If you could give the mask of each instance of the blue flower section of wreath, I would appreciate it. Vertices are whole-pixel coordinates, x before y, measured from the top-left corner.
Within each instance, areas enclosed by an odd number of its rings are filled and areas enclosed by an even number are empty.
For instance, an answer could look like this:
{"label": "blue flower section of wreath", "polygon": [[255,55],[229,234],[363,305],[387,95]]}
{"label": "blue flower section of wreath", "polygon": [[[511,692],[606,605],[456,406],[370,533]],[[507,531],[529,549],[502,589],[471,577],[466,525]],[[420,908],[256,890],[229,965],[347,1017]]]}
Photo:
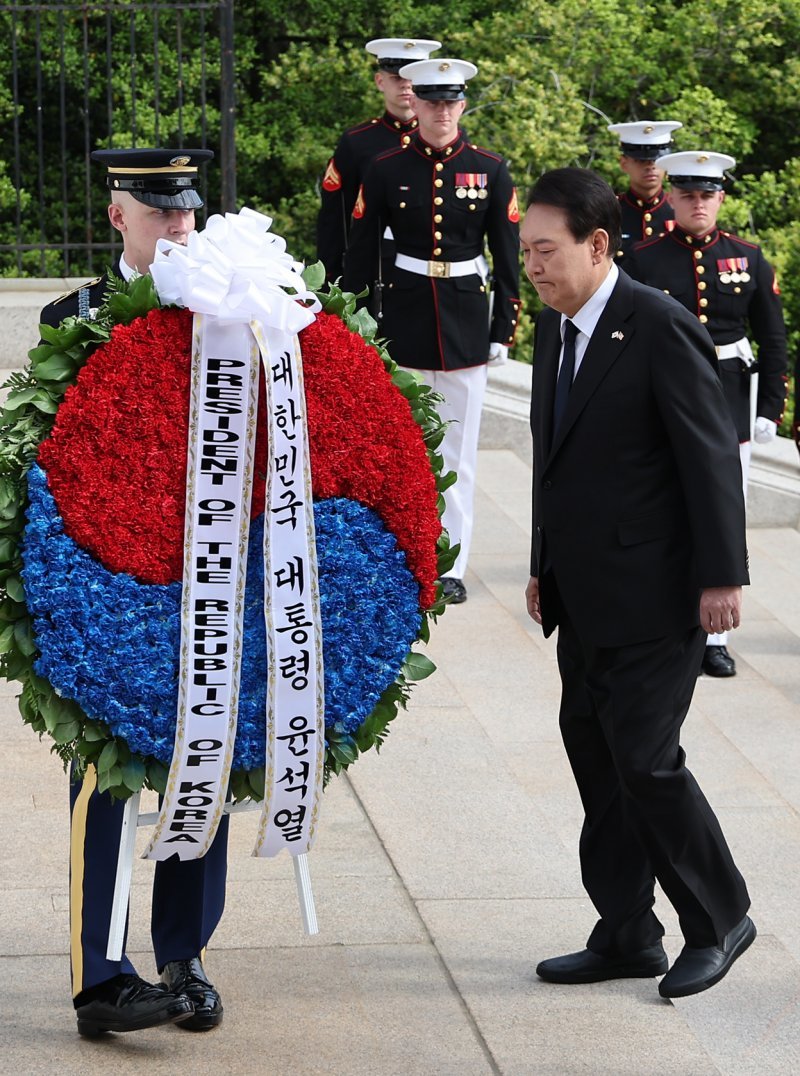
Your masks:
{"label": "blue flower section of wreath", "polygon": [[[25,592],[40,652],[35,668],[62,696],[76,700],[88,716],[103,721],[136,752],[169,762],[172,756],[177,690],[181,587],[177,582],[165,586],[141,583],[126,573],[111,573],[67,536],[43,470],[34,464],[28,474],[29,504],[23,551]],[[314,503],[323,633],[326,725],[352,734],[371,712],[384,689],[393,682],[420,629],[419,588],[394,537],[374,512],[360,504],[340,497]],[[262,516],[251,524],[244,612],[244,643],[234,770],[252,770],[264,764],[264,729],[266,638],[263,615]]]}

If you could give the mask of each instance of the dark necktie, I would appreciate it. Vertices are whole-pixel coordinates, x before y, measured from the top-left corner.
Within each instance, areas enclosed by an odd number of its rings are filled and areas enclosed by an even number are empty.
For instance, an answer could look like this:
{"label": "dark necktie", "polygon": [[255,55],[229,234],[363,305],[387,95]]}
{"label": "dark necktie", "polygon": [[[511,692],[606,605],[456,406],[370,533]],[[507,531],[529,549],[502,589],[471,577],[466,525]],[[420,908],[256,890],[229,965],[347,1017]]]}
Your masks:
{"label": "dark necktie", "polygon": [[553,418],[553,440],[556,437],[566,408],[575,370],[575,340],[579,331],[576,325],[570,320],[566,320],[564,327],[564,338],[563,357],[556,385]]}

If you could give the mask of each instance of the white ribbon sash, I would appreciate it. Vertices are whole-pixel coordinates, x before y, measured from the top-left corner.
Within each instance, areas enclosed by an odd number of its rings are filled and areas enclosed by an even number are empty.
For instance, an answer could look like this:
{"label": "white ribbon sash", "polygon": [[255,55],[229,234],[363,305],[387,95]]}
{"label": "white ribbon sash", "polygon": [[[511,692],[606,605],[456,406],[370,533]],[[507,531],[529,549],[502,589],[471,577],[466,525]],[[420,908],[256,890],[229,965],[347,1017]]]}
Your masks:
{"label": "white ribbon sash", "polygon": [[250,328],[237,324],[221,325],[213,318],[195,313],[194,324],[186,490],[186,514],[182,600],[179,693],[174,751],[162,807],[145,856],[161,861],[177,853],[181,859],[194,859],[207,853],[222,816],[230,774],[236,730],[242,646],[242,624],[257,412],[258,352]]}
{"label": "white ribbon sash", "polygon": [[256,418],[259,350],[264,366],[268,400],[269,450],[264,546],[267,643],[266,790],[255,855],[275,856],[284,846],[295,856],[309,849],[318,819],[324,756],[324,708],[321,634],[305,403],[297,332],[312,322],[320,304],[307,289],[281,238],[267,234],[271,219],[243,208],[240,214],[212,217],[203,233],[190,233],[186,248],[160,239],[151,272],[162,301],[184,305],[195,312],[179,694],[175,747],[161,812],[145,857],[199,858],[208,850],[223,812],[235,740]]}
{"label": "white ribbon sash", "polygon": [[258,328],[254,329],[265,365],[269,422],[269,459],[264,538],[265,613],[268,658],[266,774],[264,802],[254,855],[272,857],[285,848],[295,855],[307,851],[313,842],[321,798],[324,754],[324,696],[321,623],[301,353],[296,338],[272,336],[266,341]]}

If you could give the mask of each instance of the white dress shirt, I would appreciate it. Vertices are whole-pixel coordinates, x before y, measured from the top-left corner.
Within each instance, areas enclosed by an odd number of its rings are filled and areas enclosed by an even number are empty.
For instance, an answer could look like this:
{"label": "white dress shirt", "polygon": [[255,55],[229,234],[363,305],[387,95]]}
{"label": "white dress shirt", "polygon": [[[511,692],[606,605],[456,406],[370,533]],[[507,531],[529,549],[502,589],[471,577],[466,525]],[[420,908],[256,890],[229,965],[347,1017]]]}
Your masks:
{"label": "white dress shirt", "polygon": [[616,264],[612,262],[608,274],[600,286],[574,316],[569,319],[562,313],[561,320],[561,335],[562,345],[559,360],[559,371],[563,360],[563,347],[565,322],[570,319],[578,330],[575,340],[575,366],[573,380],[577,374],[590,339],[617,282],[619,270]]}
{"label": "white dress shirt", "polygon": [[125,281],[128,282],[134,277],[140,275],[137,270],[131,268],[127,263],[123,254],[120,258],[120,274]]}

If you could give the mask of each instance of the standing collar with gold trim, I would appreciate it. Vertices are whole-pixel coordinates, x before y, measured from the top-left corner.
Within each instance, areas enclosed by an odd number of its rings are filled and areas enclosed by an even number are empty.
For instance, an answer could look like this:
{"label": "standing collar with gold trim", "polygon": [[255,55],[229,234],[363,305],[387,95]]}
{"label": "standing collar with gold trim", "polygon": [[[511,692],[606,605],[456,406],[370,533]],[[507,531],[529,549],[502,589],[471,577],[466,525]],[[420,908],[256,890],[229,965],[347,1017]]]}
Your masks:
{"label": "standing collar with gold trim", "polygon": [[687,248],[695,250],[711,246],[719,240],[720,236],[720,231],[716,226],[710,231],[701,236],[695,236],[676,225],[668,234],[678,243]]}
{"label": "standing collar with gold trim", "polygon": [[416,131],[418,127],[418,121],[416,116],[409,120],[402,120],[393,115],[387,109],[381,117],[381,122],[390,129],[399,133],[412,133]]}
{"label": "standing collar with gold trim", "polygon": [[666,194],[661,187],[658,193],[650,199],[641,198],[630,188],[619,196],[635,209],[643,211],[650,211],[660,208],[666,201]]}
{"label": "standing collar with gold trim", "polygon": [[421,134],[417,135],[412,144],[418,154],[431,161],[446,161],[454,156],[463,149],[466,142],[463,134],[459,128],[458,133],[451,143],[441,148],[437,148],[429,145],[423,138]]}

